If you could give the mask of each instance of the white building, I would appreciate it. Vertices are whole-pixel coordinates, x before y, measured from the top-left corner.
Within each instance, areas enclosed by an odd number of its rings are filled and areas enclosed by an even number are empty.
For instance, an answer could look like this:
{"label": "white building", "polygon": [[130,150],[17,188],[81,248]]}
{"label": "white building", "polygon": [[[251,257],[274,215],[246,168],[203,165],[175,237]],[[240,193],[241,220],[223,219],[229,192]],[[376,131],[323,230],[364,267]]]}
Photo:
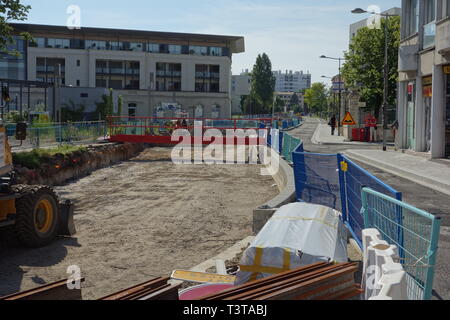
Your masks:
{"label": "white building", "polygon": [[400,126],[397,144],[399,148],[429,153],[431,158],[437,158],[450,157],[450,19],[450,1],[444,0],[402,0],[402,15],[401,40],[399,54],[399,86],[398,117]]}
{"label": "white building", "polygon": [[109,88],[114,88],[115,94],[123,95],[123,116],[156,116],[159,108],[169,105],[177,105],[190,116],[205,117],[231,117],[231,72],[232,54],[244,52],[244,37],[242,37],[110,29],[86,28],[71,31],[67,27],[23,24],[12,24],[18,34],[23,31],[30,32],[35,40],[34,44],[23,43],[23,57],[20,62],[1,61],[0,78],[15,78],[24,80],[53,82],[59,77],[62,86],[78,88],[81,96],[84,88],[97,88],[102,92]]}
{"label": "white building", "polygon": [[252,85],[251,84],[252,78],[247,69],[239,75],[233,75],[232,78],[231,90],[232,102],[232,114],[241,114],[242,112],[241,103],[242,99],[250,94]]}
{"label": "white building", "polygon": [[[353,38],[354,38],[359,30],[365,27],[369,27],[372,24],[376,22],[376,20],[371,18],[366,18],[350,25],[350,33],[349,38],[351,43]],[[395,7],[392,8],[382,12],[384,14],[396,15],[400,16],[402,12],[401,8]]]}
{"label": "white building", "polygon": [[273,73],[276,78],[276,83],[275,92],[299,92],[303,90],[311,87],[311,74],[300,71],[293,71],[291,70],[284,73],[281,71],[276,71]]}

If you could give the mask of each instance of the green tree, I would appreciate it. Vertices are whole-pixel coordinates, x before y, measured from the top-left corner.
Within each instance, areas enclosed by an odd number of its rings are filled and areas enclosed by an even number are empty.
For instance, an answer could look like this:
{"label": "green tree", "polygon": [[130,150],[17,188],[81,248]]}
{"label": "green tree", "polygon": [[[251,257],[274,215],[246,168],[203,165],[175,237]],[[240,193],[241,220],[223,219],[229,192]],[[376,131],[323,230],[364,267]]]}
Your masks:
{"label": "green tree", "polygon": [[280,112],[284,112],[285,102],[281,97],[277,96],[275,102],[275,112],[279,113]]}
{"label": "green tree", "polygon": [[[14,28],[10,25],[10,21],[14,20],[17,21],[23,21],[27,19],[29,11],[32,7],[28,5],[23,5],[20,0],[2,0],[0,3],[0,51],[8,53],[14,55],[19,55],[18,51],[8,51],[8,45],[14,44],[14,40],[13,36],[14,32]],[[33,39],[30,34],[26,32],[23,32],[19,34],[24,39],[29,41]]]}
{"label": "green tree", "polygon": [[305,90],[305,102],[308,106],[309,109],[312,113],[319,114],[327,110],[328,106],[327,90],[325,84],[321,83],[313,83],[310,89]]}
{"label": "green tree", "polygon": [[263,104],[263,103],[260,97],[253,93],[252,93],[246,97],[244,102],[243,109],[244,113],[248,115],[253,114],[260,114],[264,113]]}
{"label": "green tree", "polygon": [[118,110],[117,114],[118,116],[122,116],[123,106],[123,96],[121,95],[119,95],[118,100]]}
{"label": "green tree", "polygon": [[82,121],[83,119],[85,109],[85,105],[81,104],[76,105],[73,101],[73,100],[70,99],[68,103],[64,104],[64,107],[61,108],[61,120],[62,122],[66,122],[71,121],[71,122]]}
{"label": "green tree", "polygon": [[363,99],[367,102],[367,106],[378,115],[383,103],[384,82],[383,80],[384,70],[385,28],[386,22],[388,29],[388,55],[389,77],[389,87],[388,104],[395,105],[397,92],[398,70],[398,54],[400,38],[400,17],[391,17],[390,19],[381,19],[381,28],[370,28],[366,27],[359,30],[357,34],[353,39],[348,52],[345,55],[346,62],[343,67],[343,75],[346,86],[352,88],[358,88]]}
{"label": "green tree", "polygon": [[108,117],[113,115],[113,111],[114,107],[113,102],[113,91],[111,88],[109,96],[107,95],[103,95],[102,97],[102,101],[98,102],[96,102],[96,113],[100,115],[101,120],[106,120]]}
{"label": "green tree", "polygon": [[295,93],[294,93],[291,98],[290,101],[290,108],[295,111],[295,110],[299,108],[300,102],[298,95]]}
{"label": "green tree", "polygon": [[256,62],[253,68],[252,75],[252,87],[249,101],[253,103],[257,102],[258,104],[256,108],[252,108],[254,114],[270,113],[272,109],[276,79],[272,71],[272,65],[270,60],[267,54],[263,53],[262,55],[258,55]]}

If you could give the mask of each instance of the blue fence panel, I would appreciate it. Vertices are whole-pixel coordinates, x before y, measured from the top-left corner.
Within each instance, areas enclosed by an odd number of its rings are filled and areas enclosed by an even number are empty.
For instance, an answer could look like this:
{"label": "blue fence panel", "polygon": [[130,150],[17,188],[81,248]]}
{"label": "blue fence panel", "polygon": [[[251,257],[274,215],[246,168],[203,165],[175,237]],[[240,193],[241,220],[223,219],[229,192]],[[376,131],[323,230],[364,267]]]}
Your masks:
{"label": "blue fence panel", "polygon": [[[362,196],[361,196],[363,188],[367,187],[386,195],[401,201],[402,199],[402,194],[374,176],[367,171],[344,156],[341,156],[342,161],[344,161],[344,167],[341,166],[340,171],[344,171],[341,175],[341,181],[345,186],[343,197],[345,203],[343,205],[346,209],[346,217],[345,221],[358,244],[362,247],[362,231],[364,228],[364,219],[361,212],[362,206]],[[397,216],[395,219],[400,219],[400,217],[397,213],[393,213]]]}
{"label": "blue fence panel", "polygon": [[341,200],[339,178],[339,174],[337,168],[337,155],[315,154],[298,151],[303,150],[303,145],[293,153],[294,171],[297,200],[300,201],[327,206],[335,209],[341,211]]}

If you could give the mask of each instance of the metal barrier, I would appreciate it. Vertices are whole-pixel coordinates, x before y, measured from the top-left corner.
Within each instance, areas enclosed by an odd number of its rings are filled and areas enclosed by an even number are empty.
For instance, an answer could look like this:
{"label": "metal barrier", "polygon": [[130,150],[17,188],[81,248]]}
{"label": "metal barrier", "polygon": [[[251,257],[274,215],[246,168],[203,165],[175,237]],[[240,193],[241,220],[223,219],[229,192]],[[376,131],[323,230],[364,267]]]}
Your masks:
{"label": "metal barrier", "polygon": [[430,300],[432,296],[434,273],[438,247],[438,243],[441,223],[440,219],[424,211],[381,193],[368,188],[363,188],[362,193],[362,213],[364,220],[364,228],[375,228],[380,231],[385,241],[391,244],[395,244],[399,249],[400,262],[408,275],[408,281],[407,291],[409,300]]}
{"label": "metal barrier", "polygon": [[336,155],[318,154],[307,153],[303,152],[303,145],[293,153],[294,171],[297,200],[326,206],[341,211],[341,198],[339,174],[337,170],[337,165],[338,161]]}
{"label": "metal barrier", "polygon": [[362,249],[362,231],[364,228],[364,220],[361,213],[362,203],[361,193],[363,188],[367,187],[384,194],[391,196],[400,201],[402,200],[402,194],[371,174],[366,170],[362,168],[346,157],[339,154],[337,156],[339,164],[339,175],[341,190],[342,210],[344,221],[347,225],[353,236]]}
{"label": "metal barrier", "polygon": [[[105,122],[78,122],[74,123],[54,124],[38,124],[27,127],[27,140],[22,143],[21,148],[37,148],[51,146],[61,144],[79,144],[92,143],[96,142],[99,138],[103,138],[107,136],[107,128]],[[9,125],[7,126],[7,133],[13,147],[17,147],[20,143],[20,141],[15,140],[15,126]]]}
{"label": "metal barrier", "polygon": [[287,161],[290,163],[293,163],[293,153],[298,147],[298,146],[302,144],[302,142],[300,139],[292,137],[292,136],[284,132],[283,136],[282,151],[282,155],[285,159]]}

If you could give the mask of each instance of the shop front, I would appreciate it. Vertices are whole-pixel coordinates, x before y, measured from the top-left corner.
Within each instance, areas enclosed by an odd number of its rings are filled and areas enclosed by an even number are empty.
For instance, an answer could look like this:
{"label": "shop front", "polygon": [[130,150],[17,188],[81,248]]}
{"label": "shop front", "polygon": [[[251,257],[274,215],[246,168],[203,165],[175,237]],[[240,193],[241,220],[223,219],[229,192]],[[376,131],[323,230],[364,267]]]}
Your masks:
{"label": "shop front", "polygon": [[445,104],[446,102],[445,109],[445,139],[445,156],[446,158],[450,158],[450,66],[445,66],[444,68],[444,72],[446,80],[446,97]]}
{"label": "shop front", "polygon": [[425,132],[425,152],[431,152],[431,121],[432,99],[433,92],[432,87],[432,76],[426,76],[428,77],[423,77],[422,81],[423,87],[424,119],[425,129],[424,134]]}

